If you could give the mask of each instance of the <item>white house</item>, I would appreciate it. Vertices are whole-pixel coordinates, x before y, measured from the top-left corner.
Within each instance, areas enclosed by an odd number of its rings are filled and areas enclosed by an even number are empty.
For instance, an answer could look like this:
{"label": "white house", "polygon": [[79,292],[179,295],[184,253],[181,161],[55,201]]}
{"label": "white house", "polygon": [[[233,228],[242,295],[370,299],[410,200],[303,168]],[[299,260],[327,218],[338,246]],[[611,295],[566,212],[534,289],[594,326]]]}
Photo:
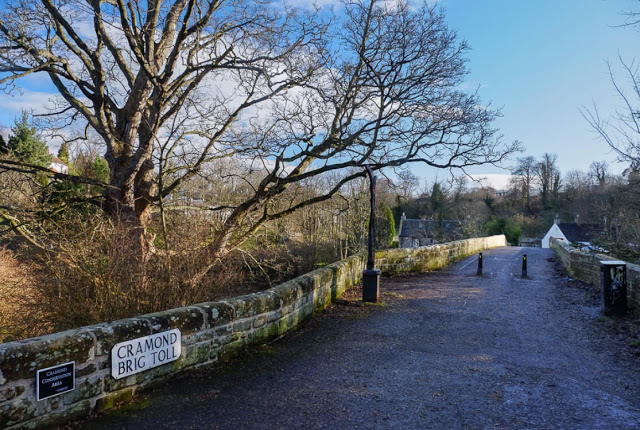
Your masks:
{"label": "white house", "polygon": [[542,240],[542,248],[549,248],[549,242],[551,237],[556,237],[554,238],[562,239],[566,242],[568,242],[568,239],[562,231],[557,223],[554,223]]}
{"label": "white house", "polygon": [[51,163],[49,167],[52,170],[58,173],[69,174],[69,169],[68,165],[58,158],[54,156],[53,155]]}
{"label": "white house", "polygon": [[603,236],[603,227],[599,224],[559,223],[556,220],[542,240],[542,248],[549,248],[549,240],[552,236],[561,239],[568,243],[576,245],[581,242],[585,242],[589,243],[594,239]]}

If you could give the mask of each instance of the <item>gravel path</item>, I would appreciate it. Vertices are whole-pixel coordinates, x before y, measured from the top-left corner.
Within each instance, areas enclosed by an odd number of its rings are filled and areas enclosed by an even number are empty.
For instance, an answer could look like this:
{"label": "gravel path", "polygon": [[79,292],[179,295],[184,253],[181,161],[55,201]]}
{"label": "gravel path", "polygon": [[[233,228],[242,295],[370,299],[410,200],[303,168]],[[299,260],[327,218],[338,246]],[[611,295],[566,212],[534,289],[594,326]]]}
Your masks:
{"label": "gravel path", "polygon": [[[475,277],[477,256],[470,257],[442,271],[382,280],[386,305],[359,307],[334,305],[300,331],[270,345],[256,349],[250,355],[220,369],[200,371],[147,394],[147,399],[137,407],[112,413],[81,424],[84,429],[314,429],[318,428],[407,429],[640,429],[640,359],[630,353],[623,337],[611,335],[611,324],[604,324],[592,298],[597,289],[582,289],[559,272],[550,250],[510,247],[484,252],[484,277]],[[522,252],[528,253],[530,279],[520,279]]]}

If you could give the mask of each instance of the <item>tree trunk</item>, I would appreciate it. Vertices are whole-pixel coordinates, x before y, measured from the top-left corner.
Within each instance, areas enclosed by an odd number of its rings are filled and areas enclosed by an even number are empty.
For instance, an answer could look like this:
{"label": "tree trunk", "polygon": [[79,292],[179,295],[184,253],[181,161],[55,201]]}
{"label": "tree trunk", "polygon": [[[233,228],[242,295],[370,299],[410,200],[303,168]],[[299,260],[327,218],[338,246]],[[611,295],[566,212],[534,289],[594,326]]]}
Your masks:
{"label": "tree trunk", "polygon": [[110,167],[110,186],[105,189],[104,195],[106,203],[104,208],[107,214],[114,218],[118,224],[126,230],[128,237],[137,250],[141,262],[145,262],[154,251],[153,242],[155,236],[148,234],[147,230],[151,223],[151,216],[152,202],[151,191],[152,185],[153,163],[150,157],[137,169],[131,167],[131,163],[120,162],[117,158],[113,161],[108,160]]}

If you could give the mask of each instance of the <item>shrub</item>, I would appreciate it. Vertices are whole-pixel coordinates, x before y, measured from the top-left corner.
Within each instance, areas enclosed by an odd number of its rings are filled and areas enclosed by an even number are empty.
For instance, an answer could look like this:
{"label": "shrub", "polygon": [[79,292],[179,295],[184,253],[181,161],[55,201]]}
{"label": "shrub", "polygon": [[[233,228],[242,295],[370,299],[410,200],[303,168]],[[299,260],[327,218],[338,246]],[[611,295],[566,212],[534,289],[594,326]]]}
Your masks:
{"label": "shrub", "polygon": [[499,217],[494,215],[489,222],[486,223],[484,227],[485,234],[490,235],[495,235],[504,234],[508,242],[512,245],[518,245],[521,232],[520,226],[514,217]]}
{"label": "shrub", "polygon": [[[76,213],[67,215],[63,223],[58,221],[47,226],[48,248],[36,254],[24,251],[17,257],[5,249],[0,254],[1,277],[5,280],[0,291],[0,339],[13,340],[192,304],[245,294],[269,288],[313,269],[316,247],[302,243],[265,243],[258,238],[226,256],[199,282],[190,281],[209,263],[210,258],[199,244],[203,241],[211,226],[199,217],[181,214],[168,221],[172,229],[169,239],[155,240],[164,246],[142,260],[132,242],[129,226],[114,223],[108,218],[95,214]],[[29,261],[29,270],[19,260]]]}

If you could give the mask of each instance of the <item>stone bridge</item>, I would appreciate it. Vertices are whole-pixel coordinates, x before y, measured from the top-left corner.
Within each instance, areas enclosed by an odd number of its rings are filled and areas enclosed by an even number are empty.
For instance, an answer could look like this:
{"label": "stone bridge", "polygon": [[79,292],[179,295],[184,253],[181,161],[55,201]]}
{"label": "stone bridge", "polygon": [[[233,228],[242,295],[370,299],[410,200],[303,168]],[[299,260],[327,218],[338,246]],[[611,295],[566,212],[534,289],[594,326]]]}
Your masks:
{"label": "stone bridge", "polygon": [[[389,273],[418,272],[382,279],[383,305],[349,306],[349,299],[330,306],[330,301],[356,282],[364,262],[359,256],[316,271],[263,293],[154,314],[0,346],[0,429],[53,425],[110,408],[115,403],[137,396],[128,412],[106,413],[77,425],[86,429],[209,428],[247,429],[286,428],[640,428],[640,385],[638,360],[620,353],[626,347],[610,337],[589,294],[598,293],[573,286],[550,250],[504,247],[484,251],[484,275],[476,277],[477,251],[505,244],[502,236],[409,250],[394,250],[376,255],[378,264]],[[119,379],[112,378],[110,355],[115,345],[174,329],[181,331],[181,354],[177,361]],[[76,362],[75,390],[39,402],[34,399],[35,371],[72,360]],[[279,340],[280,336],[327,305],[327,310],[295,332]],[[522,253],[528,253],[529,278],[521,279]],[[230,357],[252,345],[248,352],[229,362]],[[419,273],[450,264],[445,270]]]}

